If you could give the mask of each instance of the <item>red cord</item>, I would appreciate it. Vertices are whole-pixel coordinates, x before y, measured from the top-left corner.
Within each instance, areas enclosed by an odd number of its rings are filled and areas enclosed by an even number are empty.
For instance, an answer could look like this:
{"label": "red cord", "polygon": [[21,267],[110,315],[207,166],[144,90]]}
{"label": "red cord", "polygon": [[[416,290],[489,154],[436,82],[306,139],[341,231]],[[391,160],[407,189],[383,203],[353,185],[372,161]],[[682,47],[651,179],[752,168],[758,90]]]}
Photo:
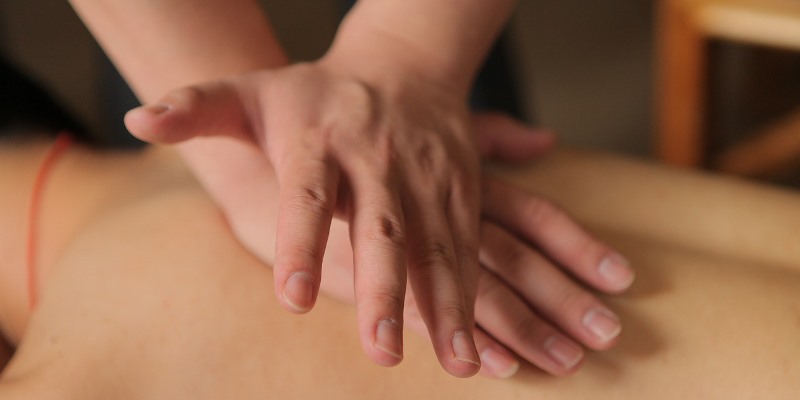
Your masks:
{"label": "red cord", "polygon": [[37,290],[37,250],[39,215],[44,188],[50,172],[60,156],[66,152],[72,142],[72,137],[69,133],[61,131],[58,135],[53,145],[48,152],[38,170],[34,181],[34,185],[29,205],[28,214],[28,229],[26,243],[26,260],[28,299],[29,307],[32,311],[35,308],[38,295]]}

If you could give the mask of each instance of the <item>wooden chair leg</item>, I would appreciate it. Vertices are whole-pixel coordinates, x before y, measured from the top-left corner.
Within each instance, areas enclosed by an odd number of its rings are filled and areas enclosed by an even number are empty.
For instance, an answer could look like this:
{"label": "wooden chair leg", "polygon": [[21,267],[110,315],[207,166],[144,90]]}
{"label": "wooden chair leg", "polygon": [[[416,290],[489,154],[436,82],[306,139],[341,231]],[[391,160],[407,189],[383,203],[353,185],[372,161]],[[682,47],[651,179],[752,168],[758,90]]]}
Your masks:
{"label": "wooden chair leg", "polygon": [[660,0],[658,14],[658,65],[656,89],[656,146],[657,156],[665,162],[675,165],[690,167],[699,167],[704,163],[705,141],[703,136],[706,89],[705,73],[706,65],[705,40],[691,19],[685,5],[678,4],[683,0]]}

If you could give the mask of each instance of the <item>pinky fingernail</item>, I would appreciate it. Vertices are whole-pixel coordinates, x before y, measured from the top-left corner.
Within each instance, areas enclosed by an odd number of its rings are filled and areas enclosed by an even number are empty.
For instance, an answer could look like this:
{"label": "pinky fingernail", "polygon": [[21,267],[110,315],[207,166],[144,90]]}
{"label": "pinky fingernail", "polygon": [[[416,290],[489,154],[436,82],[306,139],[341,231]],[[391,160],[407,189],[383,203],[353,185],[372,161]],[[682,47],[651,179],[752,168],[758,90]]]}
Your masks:
{"label": "pinky fingernail", "polygon": [[503,353],[488,346],[480,355],[481,362],[484,367],[495,376],[501,379],[511,378],[519,370],[520,365],[518,361],[509,355]]}
{"label": "pinky fingernail", "polygon": [[567,340],[556,335],[555,335],[548,338],[544,343],[544,348],[551,358],[565,369],[569,370],[579,363],[583,356],[583,352],[581,348]]}

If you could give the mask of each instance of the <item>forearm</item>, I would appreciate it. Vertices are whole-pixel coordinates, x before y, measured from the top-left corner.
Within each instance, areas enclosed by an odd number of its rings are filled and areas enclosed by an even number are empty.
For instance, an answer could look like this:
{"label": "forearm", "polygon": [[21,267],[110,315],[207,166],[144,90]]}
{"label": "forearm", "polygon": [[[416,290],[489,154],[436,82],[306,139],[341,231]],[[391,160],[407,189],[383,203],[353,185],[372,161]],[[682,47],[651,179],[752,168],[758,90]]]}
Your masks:
{"label": "forearm", "polygon": [[331,51],[344,53],[346,58],[374,66],[377,74],[385,73],[386,68],[404,68],[431,80],[450,86],[459,92],[466,93],[483,59],[509,17],[515,4],[513,0],[361,0],[344,21]]}
{"label": "forearm", "polygon": [[260,7],[252,0],[222,1],[210,0],[70,0],[76,11],[142,101],[149,102],[156,100],[169,89],[256,69],[285,65],[287,59]]}
{"label": "forearm", "polygon": [[[248,71],[285,65],[288,61],[262,9],[253,0],[70,0],[73,6],[142,102],[155,102],[169,90],[203,81],[213,80]],[[247,176],[266,168],[264,159],[237,144],[223,139],[210,138],[179,144],[178,149],[184,159],[215,200],[222,205],[238,202],[242,195],[239,188],[230,189],[230,176]]]}

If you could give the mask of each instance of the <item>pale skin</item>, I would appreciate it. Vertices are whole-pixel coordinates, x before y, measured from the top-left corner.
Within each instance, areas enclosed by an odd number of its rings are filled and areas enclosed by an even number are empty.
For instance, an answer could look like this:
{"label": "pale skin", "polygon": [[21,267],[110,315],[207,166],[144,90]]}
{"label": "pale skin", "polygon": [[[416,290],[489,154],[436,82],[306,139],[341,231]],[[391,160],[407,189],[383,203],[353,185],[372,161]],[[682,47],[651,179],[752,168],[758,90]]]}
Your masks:
{"label": "pale skin", "polygon": [[[327,290],[320,270],[333,215],[349,222],[355,266],[354,287],[362,346],[371,359],[381,365],[397,365],[403,356],[402,333],[405,303],[413,302],[427,330],[442,366],[452,375],[464,377],[477,373],[486,346],[507,347],[532,362],[525,349],[542,346],[508,335],[499,341],[473,329],[475,318],[474,304],[480,271],[478,259],[480,210],[478,154],[464,98],[478,64],[511,11],[512,1],[362,1],[344,22],[330,51],[317,62],[283,67],[287,62],[260,10],[250,1],[109,1],[72,0],[73,5],[142,99],[152,103],[172,88],[228,76],[223,82],[175,92],[127,119],[131,130],[148,140],[174,142],[208,134],[233,136],[261,147],[263,155],[244,152],[224,140],[205,138],[179,145],[183,157],[230,220],[240,241],[265,261],[270,261],[262,226],[253,226],[261,212],[264,171],[276,171],[281,192],[275,255],[275,293],[284,306],[295,313],[311,310],[320,288]],[[603,290],[618,292],[628,286],[634,276],[621,255],[591,239],[597,245],[558,248],[557,264]],[[592,338],[575,315],[587,312],[588,301],[560,305],[568,308],[553,323],[574,336],[569,345],[580,350],[579,344],[599,349],[613,345],[614,337]],[[193,128],[178,136],[160,135],[158,117]],[[579,364],[570,361],[560,367],[545,368],[558,375],[570,372]],[[501,357],[508,366],[515,361],[506,354]],[[233,75],[259,69],[263,70],[247,75]],[[407,297],[406,281],[414,293]],[[524,306],[527,319],[535,316]]]}
{"label": "pale skin", "polygon": [[[75,148],[61,161],[50,182],[43,208],[39,307],[33,315],[27,310],[20,230],[29,181],[49,143],[42,141],[12,148],[0,146],[0,181],[10,193],[0,199],[0,237],[13,248],[0,262],[0,327],[18,352],[0,377],[0,397],[7,400],[231,398],[445,398],[671,399],[676,398],[793,399],[799,390],[800,346],[797,336],[799,311],[800,257],[796,244],[799,194],[667,170],[597,154],[559,154],[535,165],[501,171],[503,178],[548,193],[595,226],[641,265],[638,282],[629,294],[612,300],[632,327],[613,351],[589,354],[580,374],[557,380],[526,364],[514,380],[452,379],[442,372],[425,339],[408,336],[404,364],[391,370],[378,368],[359,354],[352,308],[320,297],[320,311],[299,319],[280,310],[272,295],[271,272],[237,243],[215,207],[175,155],[161,148],[134,155],[106,154]],[[514,280],[513,270],[548,270],[548,265],[529,262],[539,256],[526,246],[516,257],[517,262],[497,274]],[[345,224],[335,222],[331,241],[349,241]],[[491,258],[492,244],[483,256]],[[730,237],[728,228],[740,228]],[[764,207],[754,213],[752,204]]]}
{"label": "pale skin", "polygon": [[[481,325],[475,332],[482,355],[487,361],[483,370],[487,376],[508,377],[516,372],[518,365],[506,348],[497,344],[489,335],[493,335],[509,345],[513,351],[550,372],[559,375],[574,372],[582,358],[583,352],[573,339],[600,348],[610,346],[616,338],[605,339],[596,337],[590,327],[579,325],[582,317],[574,314],[576,321],[554,319],[554,325],[564,328],[563,334],[540,316],[559,315],[564,307],[538,295],[545,288],[559,292],[573,300],[569,310],[584,313],[607,309],[592,295],[573,283],[557,266],[547,261],[539,251],[516,239],[487,239],[486,254],[524,251],[536,255],[537,268],[533,269],[519,263],[487,259],[480,282],[486,294],[478,298],[478,320]],[[88,160],[80,164],[75,175],[66,175],[73,183],[62,183],[80,196],[59,196],[59,210],[70,209],[68,219],[42,209],[42,218],[56,218],[55,226],[60,227],[59,234],[41,238],[43,245],[57,250],[46,252],[40,257],[49,264],[75,233],[75,229],[86,224],[87,212],[113,209],[114,202],[109,205],[101,200],[122,198],[125,205],[132,193],[144,193],[146,197],[154,194],[149,184],[163,190],[171,182],[182,188],[186,184],[175,178],[186,171],[168,157],[157,158],[158,152],[150,151],[153,155],[119,157],[118,167],[100,165],[103,171],[112,171],[111,176],[81,175],[92,167],[90,162],[112,158],[77,150],[74,158]],[[485,229],[492,236],[505,233],[497,227],[505,226],[519,233],[519,237],[538,242],[543,251],[548,251],[555,259],[569,257],[558,252],[566,238],[573,246],[603,248],[602,243],[598,242],[558,210],[535,196],[524,195],[510,187],[495,182],[486,203]],[[331,241],[331,251],[326,259],[326,272],[329,276],[327,293],[347,302],[353,302],[352,255],[345,224],[338,223]],[[500,116],[482,115],[475,120],[478,127],[490,126],[495,129],[492,135],[481,135],[484,153],[504,156],[503,143],[516,143],[522,135],[542,135]],[[9,198],[1,206],[7,208],[24,208],[28,193],[23,193],[33,175],[36,157],[16,155],[12,146],[5,162],[25,167],[21,169],[8,168],[9,174],[3,185],[19,195]],[[277,218],[278,189],[275,176],[265,170],[262,175],[263,211],[258,220],[251,221],[250,229],[273,226]],[[20,297],[0,304],[0,323],[17,343],[25,322],[26,304],[19,302]],[[2,237],[9,250],[8,266],[23,264],[19,232],[26,229],[16,227],[25,224],[22,213],[13,211]],[[111,194],[97,194],[98,187],[122,179],[119,175],[138,169],[143,170],[142,187],[131,182],[124,191],[104,189]],[[14,281],[25,278],[22,270],[11,268],[10,273],[13,279],[5,279],[5,292],[20,295],[24,294]],[[424,325],[410,296],[410,306],[406,308],[409,325],[419,332],[424,332]],[[519,215],[537,217],[541,223],[527,226],[526,219],[517,217],[504,222],[503,212],[496,211],[513,207]],[[589,274],[584,278],[600,288],[607,284],[596,276]],[[261,229],[262,240],[275,241],[275,231]],[[526,201],[508,205],[505,200],[513,194]],[[513,322],[486,324],[489,320],[499,317]],[[274,252],[258,255],[267,260],[274,258]],[[521,156],[517,147],[509,155],[513,158]],[[536,238],[546,232],[555,232],[557,235]],[[574,351],[567,359],[561,354],[566,350]],[[241,147],[243,152],[254,152],[254,148]],[[148,166],[131,165],[131,159]],[[71,166],[68,158],[64,163],[69,172]],[[518,324],[527,327],[524,331],[515,328]],[[560,349],[561,353],[553,354],[553,348]],[[86,185],[96,180],[99,185]],[[75,191],[82,184],[88,187]],[[126,183],[134,178],[127,176]],[[585,273],[575,269],[576,274]]]}

